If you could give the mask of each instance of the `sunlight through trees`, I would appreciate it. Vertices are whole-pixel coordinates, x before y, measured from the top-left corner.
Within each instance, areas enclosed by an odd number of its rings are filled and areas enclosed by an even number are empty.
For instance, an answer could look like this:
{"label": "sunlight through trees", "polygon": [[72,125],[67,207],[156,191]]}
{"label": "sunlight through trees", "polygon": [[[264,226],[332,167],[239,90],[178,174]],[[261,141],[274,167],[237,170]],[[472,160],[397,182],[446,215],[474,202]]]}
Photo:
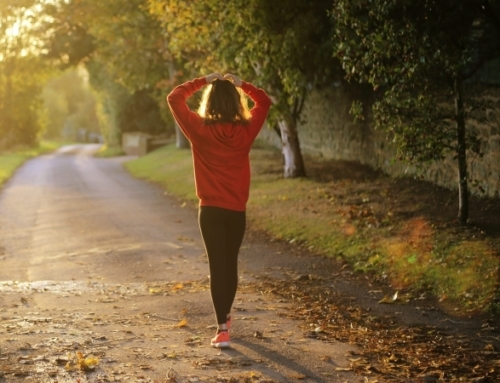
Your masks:
{"label": "sunlight through trees", "polygon": [[366,1],[290,0],[284,8],[281,3],[264,0],[231,0],[222,4],[215,0],[20,0],[15,2],[0,0],[0,148],[22,144],[34,145],[45,130],[49,136],[56,135],[61,125],[61,109],[57,112],[56,100],[49,101],[49,89],[44,92],[45,109],[41,102],[43,85],[50,76],[61,76],[57,70],[83,66],[88,71],[95,98],[95,107],[82,92],[80,104],[89,108],[88,116],[93,122],[77,122],[101,130],[108,145],[119,145],[121,133],[132,130],[153,134],[173,134],[176,126],[164,100],[166,94],[181,81],[215,71],[233,72],[267,90],[274,103],[267,122],[282,139],[283,177],[300,177],[306,174],[299,138],[299,127],[303,122],[303,108],[310,91],[348,80],[373,85],[375,105],[353,104],[353,114],[374,116],[375,126],[386,130],[401,159],[419,167],[431,161],[440,161],[451,152],[456,154],[460,195],[460,222],[467,222],[468,171],[467,155],[481,155],[481,144],[470,120],[484,123],[484,111],[492,109],[471,91],[470,80],[483,63],[500,55],[498,38],[499,22],[498,1],[408,1],[403,3]]}

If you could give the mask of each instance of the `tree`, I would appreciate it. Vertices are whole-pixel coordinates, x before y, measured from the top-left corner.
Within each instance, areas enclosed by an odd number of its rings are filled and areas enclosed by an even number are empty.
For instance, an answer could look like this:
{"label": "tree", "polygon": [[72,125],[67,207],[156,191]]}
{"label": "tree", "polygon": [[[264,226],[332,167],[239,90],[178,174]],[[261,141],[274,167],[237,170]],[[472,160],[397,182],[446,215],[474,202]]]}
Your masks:
{"label": "tree", "polygon": [[71,69],[64,71],[61,75],[51,78],[45,86],[42,95],[44,106],[47,111],[47,116],[48,124],[45,136],[53,138],[60,138],[64,127],[69,128],[76,133],[77,129],[84,128],[88,131],[97,133],[100,131],[96,113],[96,102],[95,97],[89,86],[85,69],[81,67],[77,69]]}
{"label": "tree", "polygon": [[[378,97],[373,106],[373,114],[376,126],[388,130],[396,145],[399,158],[418,164],[442,160],[450,151],[457,158],[459,199],[458,219],[461,224],[466,224],[468,217],[468,192],[467,153],[480,154],[480,144],[477,133],[468,122],[479,116],[478,111],[488,107],[467,83],[486,61],[500,56],[499,37],[499,3],[494,0],[383,0],[379,1],[361,0],[337,0],[334,4],[332,14],[335,24],[334,48],[347,74],[347,78],[370,83],[377,92]],[[354,109],[359,111],[359,104]]]}
{"label": "tree", "polygon": [[184,63],[187,70],[197,74],[215,71],[234,71],[243,77],[265,88],[273,99],[273,107],[269,120],[272,125],[277,127],[283,143],[284,177],[298,177],[306,175],[299,142],[297,128],[306,96],[312,87],[328,82],[335,66],[329,41],[331,26],[327,13],[331,3],[327,1],[294,0],[287,2],[286,9],[281,3],[262,0],[233,0],[225,2],[223,8],[217,0],[184,1],[170,0],[150,0],[150,11],[162,21],[170,51],[175,59]]}
{"label": "tree", "polygon": [[130,91],[122,85],[113,80],[113,77],[99,61],[92,60],[87,63],[86,67],[90,74],[90,82],[96,96],[97,102],[97,106],[96,110],[98,119],[102,134],[106,143],[110,147],[121,147],[121,128],[119,122],[121,113],[131,95]]}
{"label": "tree", "polygon": [[164,123],[161,118],[157,103],[155,101],[146,90],[135,91],[125,102],[123,109],[119,115],[119,123],[122,132],[134,132],[139,131],[157,135],[164,133],[165,129]]}
{"label": "tree", "polygon": [[[144,8],[145,0],[111,0],[104,2],[96,0],[70,0],[56,5],[48,4],[46,10],[53,20],[47,28],[52,31],[52,39],[48,42],[49,50],[48,58],[57,58],[62,67],[84,63],[91,74],[91,84],[98,91],[99,113],[104,135],[108,145],[119,145],[119,133],[132,128],[124,116],[133,109],[136,122],[142,119],[149,122],[145,124],[134,124],[136,128],[151,133],[166,132],[166,127],[159,111],[161,105],[164,110],[163,116],[168,116],[164,100],[167,91],[160,86],[168,72],[162,51],[159,23],[154,20]],[[147,108],[139,108],[136,102],[142,103]]]}
{"label": "tree", "polygon": [[39,52],[39,38],[34,27],[36,16],[35,8],[36,0],[20,0],[14,5],[10,2],[0,0],[0,148],[8,148],[19,145],[25,145],[32,146],[36,145],[43,128],[41,121],[41,109],[40,94],[49,69],[37,56]]}

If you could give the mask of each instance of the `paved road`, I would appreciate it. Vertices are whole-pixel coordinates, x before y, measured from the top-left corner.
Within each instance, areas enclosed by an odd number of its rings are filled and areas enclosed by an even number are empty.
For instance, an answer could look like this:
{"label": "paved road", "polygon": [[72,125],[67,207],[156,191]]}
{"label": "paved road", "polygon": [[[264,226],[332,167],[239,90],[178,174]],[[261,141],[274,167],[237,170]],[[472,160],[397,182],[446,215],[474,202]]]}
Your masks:
{"label": "paved road", "polygon": [[[220,352],[208,347],[214,320],[207,285],[207,264],[197,227],[195,210],[181,205],[157,187],[131,177],[121,165],[128,158],[102,159],[91,157],[98,145],[76,145],[65,147],[53,154],[28,161],[3,188],[0,199],[0,382],[109,382],[163,382],[242,381],[246,378],[256,382],[360,382],[360,377],[340,370],[349,365],[346,355],[353,348],[340,343],[327,343],[303,337],[297,323],[277,314],[286,309],[286,303],[246,287],[253,281],[252,275],[304,268],[304,260],[290,254],[271,255],[277,250],[272,245],[246,240],[242,254],[241,290],[237,298],[232,350]],[[76,352],[96,356],[100,362],[93,372],[84,373],[75,368]],[[318,272],[329,273],[323,266]]]}
{"label": "paved road", "polygon": [[[166,254],[173,253],[182,245],[186,254],[199,256],[204,249],[197,243],[181,239],[192,234],[192,228],[182,222],[192,220],[192,213],[184,209],[172,209],[161,190],[131,177],[123,170],[119,161],[93,158],[89,155],[98,147],[91,145],[66,147],[55,154],[41,157],[31,161],[21,168],[4,190],[0,200],[0,224],[3,247],[3,261],[9,262],[9,268],[1,268],[0,279],[29,281],[48,280],[62,281],[91,276],[102,277],[108,282],[129,282],[135,278],[142,281],[164,280],[165,268],[152,267]],[[182,271],[190,276],[201,275],[201,271],[188,267]]]}

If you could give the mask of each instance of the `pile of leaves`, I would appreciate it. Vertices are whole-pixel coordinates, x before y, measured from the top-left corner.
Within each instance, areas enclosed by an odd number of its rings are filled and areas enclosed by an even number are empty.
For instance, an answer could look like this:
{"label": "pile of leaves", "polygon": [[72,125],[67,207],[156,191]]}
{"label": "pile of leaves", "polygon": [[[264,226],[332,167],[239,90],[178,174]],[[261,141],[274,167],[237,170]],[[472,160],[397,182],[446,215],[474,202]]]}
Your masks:
{"label": "pile of leaves", "polygon": [[180,282],[164,282],[166,283],[148,285],[147,287],[150,294],[157,295],[169,295],[177,293],[182,291],[183,292],[192,293],[201,291],[205,291],[209,289],[208,278],[201,280],[196,280]]}
{"label": "pile of leaves", "polygon": [[279,315],[303,321],[304,336],[332,342],[338,341],[355,345],[359,351],[349,353],[350,367],[346,369],[366,376],[379,377],[389,382],[415,381],[436,382],[497,382],[500,375],[500,351],[497,346],[500,342],[499,329],[488,323],[484,326],[482,340],[489,340],[480,346],[472,339],[464,335],[451,335],[436,327],[402,325],[392,318],[375,316],[369,311],[359,306],[353,301],[334,292],[319,279],[311,276],[306,276],[286,281],[266,279],[251,287],[265,293],[271,293],[293,301],[291,307]]}

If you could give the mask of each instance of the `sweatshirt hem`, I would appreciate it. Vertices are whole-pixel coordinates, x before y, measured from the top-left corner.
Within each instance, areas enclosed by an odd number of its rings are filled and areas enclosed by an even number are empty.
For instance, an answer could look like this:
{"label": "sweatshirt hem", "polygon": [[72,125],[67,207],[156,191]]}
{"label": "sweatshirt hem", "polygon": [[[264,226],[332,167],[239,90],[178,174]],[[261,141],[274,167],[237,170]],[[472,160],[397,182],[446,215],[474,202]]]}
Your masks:
{"label": "sweatshirt hem", "polygon": [[206,206],[217,207],[229,210],[242,212],[246,211],[246,205],[234,204],[218,201],[200,201],[199,206]]}

